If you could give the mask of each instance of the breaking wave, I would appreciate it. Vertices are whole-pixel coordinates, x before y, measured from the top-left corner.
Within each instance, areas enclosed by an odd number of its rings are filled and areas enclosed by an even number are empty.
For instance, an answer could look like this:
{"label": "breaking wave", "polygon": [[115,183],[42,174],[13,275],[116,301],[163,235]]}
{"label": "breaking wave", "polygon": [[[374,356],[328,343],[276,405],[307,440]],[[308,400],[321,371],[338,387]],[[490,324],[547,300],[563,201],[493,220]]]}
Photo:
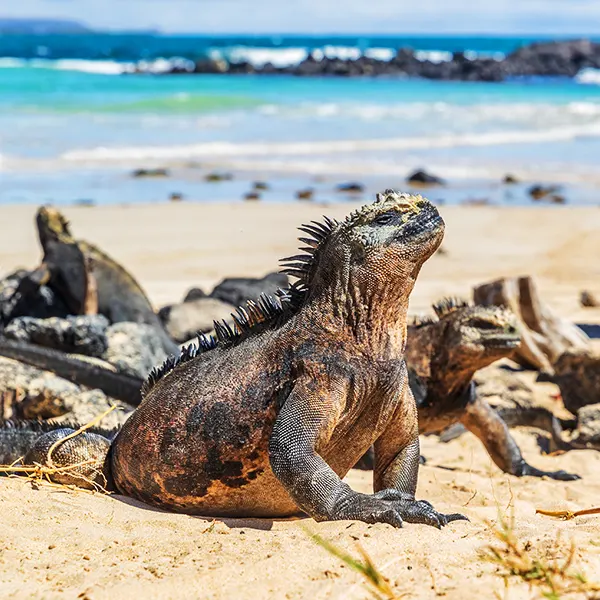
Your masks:
{"label": "breaking wave", "polygon": [[109,162],[147,160],[152,159],[171,160],[208,157],[215,158],[264,156],[268,155],[298,155],[327,154],[395,150],[406,150],[447,148],[465,146],[489,146],[507,144],[519,144],[566,141],[582,137],[600,137],[600,121],[594,125],[575,126],[526,132],[517,131],[464,134],[377,139],[326,141],[245,143],[213,142],[198,144],[167,146],[98,147],[91,149],[72,150],[63,154],[60,158],[67,161],[86,162]]}

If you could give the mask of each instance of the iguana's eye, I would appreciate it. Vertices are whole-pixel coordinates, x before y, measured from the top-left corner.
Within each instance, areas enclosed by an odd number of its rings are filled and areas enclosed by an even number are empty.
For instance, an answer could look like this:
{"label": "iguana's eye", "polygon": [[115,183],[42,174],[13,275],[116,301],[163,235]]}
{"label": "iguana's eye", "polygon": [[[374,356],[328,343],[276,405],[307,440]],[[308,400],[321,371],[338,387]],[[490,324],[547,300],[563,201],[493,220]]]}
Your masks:
{"label": "iguana's eye", "polygon": [[476,318],[471,321],[471,326],[476,328],[478,329],[487,330],[496,329],[497,327],[496,325],[488,321],[478,318]]}
{"label": "iguana's eye", "polygon": [[390,224],[394,221],[396,217],[396,213],[390,213],[392,212],[388,213],[385,213],[381,215],[380,215],[374,219],[373,223],[377,225],[385,225]]}

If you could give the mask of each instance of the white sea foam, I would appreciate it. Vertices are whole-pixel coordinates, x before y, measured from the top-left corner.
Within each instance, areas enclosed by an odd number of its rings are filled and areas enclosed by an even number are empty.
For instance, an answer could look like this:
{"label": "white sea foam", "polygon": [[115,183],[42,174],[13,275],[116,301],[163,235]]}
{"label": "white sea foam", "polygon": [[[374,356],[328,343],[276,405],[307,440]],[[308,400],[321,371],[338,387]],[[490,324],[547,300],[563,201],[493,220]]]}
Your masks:
{"label": "white sea foam", "polygon": [[67,161],[90,163],[148,160],[156,159],[173,160],[209,157],[213,158],[244,157],[275,155],[283,156],[320,155],[359,152],[447,148],[465,146],[485,146],[567,141],[583,137],[600,137],[600,121],[592,125],[561,127],[532,131],[510,131],[411,137],[385,139],[343,140],[330,141],[245,143],[217,142],[190,145],[164,146],[99,147],[91,149],[72,150],[63,154],[60,158]]}
{"label": "white sea foam", "polygon": [[371,48],[364,51],[365,56],[376,60],[385,61],[389,61],[396,55],[396,51],[390,48]]}
{"label": "white sea foam", "polygon": [[0,68],[22,68],[26,67],[40,69],[83,72],[96,74],[115,75],[132,72],[137,68],[149,73],[162,73],[170,71],[174,67],[182,68],[191,71],[194,67],[193,61],[177,57],[167,59],[160,58],[149,61],[140,61],[139,63],[104,60],[69,59],[48,59],[44,58],[28,59],[30,60],[7,58],[0,58]]}
{"label": "white sea foam", "polygon": [[584,84],[589,84],[600,85],[600,69],[587,68],[580,71],[575,78],[577,82]]}
{"label": "white sea foam", "polygon": [[419,60],[423,61],[428,60],[434,63],[449,62],[452,58],[452,53],[447,51],[424,51],[420,50],[415,52],[415,57]]}
{"label": "white sea foam", "polygon": [[8,57],[0,57],[0,68],[21,68],[27,66],[27,61],[23,59]]}
{"label": "white sea foam", "polygon": [[0,59],[0,68],[22,68],[26,67],[40,69],[45,69],[69,71],[75,71],[99,74],[105,74],[109,75],[120,74],[134,68],[134,63],[123,63],[114,61],[102,60],[68,59],[63,59],[55,60],[42,58],[30,59],[19,59],[4,57]]}
{"label": "white sea foam", "polygon": [[236,46],[223,50],[214,49],[209,52],[210,57],[216,59],[224,58],[231,62],[247,62],[257,67],[261,67],[268,63],[270,63],[277,67],[283,67],[297,64],[304,60],[308,54],[305,48],[296,47],[282,48],[268,48],[241,46]]}
{"label": "white sea foam", "polygon": [[261,114],[292,119],[306,119],[328,117],[334,117],[370,121],[422,121],[435,122],[441,127],[446,125],[455,130],[457,125],[463,128],[477,128],[495,126],[509,127],[546,128],[546,127],[579,125],[600,119],[600,102],[581,101],[564,104],[510,103],[460,105],[440,101],[436,102],[414,102],[393,104],[338,102],[316,103],[305,102],[293,105],[279,104],[268,104],[260,106],[257,110]]}

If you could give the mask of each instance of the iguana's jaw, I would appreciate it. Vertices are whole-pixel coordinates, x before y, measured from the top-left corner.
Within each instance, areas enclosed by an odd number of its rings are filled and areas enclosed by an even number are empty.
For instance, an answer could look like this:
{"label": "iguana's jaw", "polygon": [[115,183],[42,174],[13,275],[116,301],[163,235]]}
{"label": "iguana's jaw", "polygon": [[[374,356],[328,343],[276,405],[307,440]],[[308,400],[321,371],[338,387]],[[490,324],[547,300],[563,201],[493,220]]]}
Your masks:
{"label": "iguana's jaw", "polygon": [[486,334],[482,336],[482,343],[485,348],[496,352],[504,350],[510,352],[519,346],[521,341],[518,335],[507,333],[495,333],[491,334]]}

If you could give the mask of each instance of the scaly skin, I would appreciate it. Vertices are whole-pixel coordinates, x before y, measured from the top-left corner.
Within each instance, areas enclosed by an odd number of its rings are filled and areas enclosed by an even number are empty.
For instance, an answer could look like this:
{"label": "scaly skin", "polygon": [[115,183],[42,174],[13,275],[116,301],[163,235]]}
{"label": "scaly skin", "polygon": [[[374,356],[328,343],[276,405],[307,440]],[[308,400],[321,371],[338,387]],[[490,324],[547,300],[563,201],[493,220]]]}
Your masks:
{"label": "scaly skin", "polygon": [[[419,458],[419,444],[416,406],[408,384],[404,355],[408,298],[421,267],[442,242],[444,224],[436,209],[424,199],[387,191],[373,204],[356,211],[343,222],[304,227],[311,236],[309,254],[293,258],[290,272],[301,280],[282,297],[283,307],[266,299],[238,313],[236,331],[217,326],[218,345],[201,337],[200,348],[190,350],[152,375],[145,386],[143,402],[119,432],[111,447],[111,471],[118,491],[164,509],[202,515],[281,517],[304,511],[317,520],[353,519],[401,526],[404,521],[440,526],[464,516],[439,514],[428,502],[415,500]],[[375,447],[374,495],[357,493],[340,480],[373,443]]]}
{"label": "scaly skin", "polygon": [[[521,340],[514,315],[505,309],[498,307],[472,306],[452,300],[445,300],[433,307],[440,320],[426,322],[409,327],[406,360],[409,368],[413,369],[426,391],[424,395],[415,394],[417,400],[420,434],[437,433],[456,423],[461,423],[481,440],[495,464],[505,472],[518,476],[545,476],[559,480],[572,480],[580,478],[564,471],[546,472],[529,465],[524,459],[506,424],[497,412],[482,398],[478,398],[472,380],[475,372],[504,357],[510,356]],[[541,415],[530,411],[529,420],[536,419]]]}
{"label": "scaly skin", "polygon": [[74,239],[64,216],[55,208],[44,206],[38,210],[36,219],[39,237],[44,253],[43,263],[34,273],[30,279],[36,284],[46,283],[57,291],[65,301],[73,314],[91,314],[97,312],[106,316],[111,323],[127,321],[148,324],[156,328],[161,334],[165,351],[176,354],[179,347],[167,334],[144,291],[134,277],[118,263],[94,245],[84,241]]}

